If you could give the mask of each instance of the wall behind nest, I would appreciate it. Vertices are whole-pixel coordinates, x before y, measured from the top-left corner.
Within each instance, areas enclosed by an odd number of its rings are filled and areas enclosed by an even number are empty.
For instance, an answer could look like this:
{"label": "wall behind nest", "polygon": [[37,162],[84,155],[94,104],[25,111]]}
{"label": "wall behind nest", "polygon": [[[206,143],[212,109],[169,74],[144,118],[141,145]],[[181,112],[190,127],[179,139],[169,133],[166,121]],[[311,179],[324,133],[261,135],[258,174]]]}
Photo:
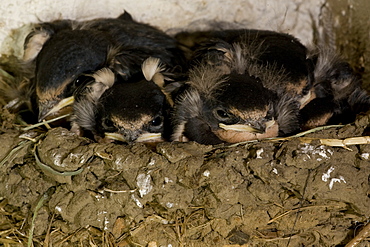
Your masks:
{"label": "wall behind nest", "polygon": [[323,0],[314,0],[310,1],[302,0],[226,0],[158,0],[154,1],[142,0],[100,0],[96,1],[76,0],[66,0],[62,1],[52,0],[2,0],[0,7],[0,50],[2,54],[12,53],[21,57],[23,42],[26,34],[29,30],[31,23],[61,19],[85,20],[100,17],[116,17],[126,10],[137,20],[153,25],[171,34],[186,29],[196,30],[209,28],[211,22],[218,22],[211,27],[218,28],[222,26],[230,26],[274,30],[292,34],[299,38],[303,43],[308,44],[312,42],[312,18],[317,20]]}

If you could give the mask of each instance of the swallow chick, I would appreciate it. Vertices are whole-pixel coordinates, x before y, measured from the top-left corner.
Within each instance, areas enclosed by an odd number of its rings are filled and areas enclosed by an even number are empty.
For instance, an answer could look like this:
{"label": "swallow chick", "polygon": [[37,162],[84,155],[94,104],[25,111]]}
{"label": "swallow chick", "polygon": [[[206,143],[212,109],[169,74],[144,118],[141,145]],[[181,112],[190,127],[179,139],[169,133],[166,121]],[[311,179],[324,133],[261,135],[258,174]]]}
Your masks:
{"label": "swallow chick", "polygon": [[35,80],[37,101],[38,101],[39,121],[57,116],[66,114],[71,112],[73,101],[73,92],[78,87],[80,82],[78,78],[81,74],[95,71],[103,67],[106,63],[109,56],[109,47],[112,47],[109,37],[104,36],[100,32],[81,30],[62,30],[51,37],[46,41],[36,58]]}
{"label": "swallow chick", "polygon": [[138,142],[156,142],[163,141],[165,136],[165,126],[168,125],[168,111],[170,102],[163,89],[164,77],[162,74],[163,68],[157,58],[149,58],[144,61],[142,67],[143,79],[136,81],[122,81],[119,75],[115,75],[111,69],[104,68],[92,75],[93,80],[84,88],[80,95],[76,95],[76,101],[74,105],[74,125],[79,127],[85,131],[91,132],[96,141],[101,141],[114,140],[127,143]]}
{"label": "swallow chick", "polygon": [[127,12],[116,18],[104,18],[81,22],[64,20],[41,24],[26,40],[24,60],[35,63],[35,80],[39,114],[39,121],[51,118],[71,112],[73,101],[73,92],[79,87],[83,80],[78,79],[84,74],[90,74],[104,67],[109,67],[121,76],[125,81],[141,74],[141,65],[147,57],[158,57],[165,63],[166,67],[181,71],[185,60],[175,40],[161,31],[146,24],[135,22]]}
{"label": "swallow chick", "polygon": [[[273,72],[275,70],[281,70],[285,71],[285,80],[279,80],[271,80],[263,82],[265,87],[275,92],[280,95],[291,95],[299,100],[300,108],[302,108],[315,97],[313,87],[313,64],[307,53],[307,48],[296,38],[288,34],[264,30],[242,29],[215,31],[183,32],[176,35],[177,40],[192,51],[192,66],[196,66],[197,63],[206,63],[211,64],[225,70],[230,70],[229,63],[229,59],[238,59],[237,57],[233,58],[231,52],[235,43],[243,49],[243,56],[248,56],[253,64],[268,68]],[[269,70],[263,70],[263,73],[270,73]]]}
{"label": "swallow chick", "polygon": [[312,58],[315,63],[315,71],[314,69],[315,82],[314,86],[316,98],[300,110],[301,125],[303,129],[309,129],[328,124],[346,124],[354,121],[357,114],[367,112],[370,108],[370,96],[368,92],[361,87],[362,83],[361,77],[355,73],[351,66],[332,49],[325,47],[319,47],[312,50]]}
{"label": "swallow chick", "polygon": [[279,136],[288,134],[297,130],[298,126],[298,101],[288,95],[280,96],[275,92],[265,87],[263,83],[274,79],[278,84],[286,78],[280,69],[272,70],[268,67],[257,64],[251,60],[248,56],[244,56],[242,47],[236,43],[233,50],[228,50],[229,58],[226,70],[208,63],[192,68],[189,75],[189,80],[185,84],[184,88],[176,98],[172,118],[173,130],[172,141],[194,141],[205,144],[233,143]]}

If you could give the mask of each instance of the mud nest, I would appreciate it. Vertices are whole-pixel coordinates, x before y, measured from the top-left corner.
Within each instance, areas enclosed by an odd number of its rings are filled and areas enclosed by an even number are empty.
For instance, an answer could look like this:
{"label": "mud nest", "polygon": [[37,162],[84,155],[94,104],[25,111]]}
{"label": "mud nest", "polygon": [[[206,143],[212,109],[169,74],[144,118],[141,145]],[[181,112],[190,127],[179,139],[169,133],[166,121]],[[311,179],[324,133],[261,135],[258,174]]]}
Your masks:
{"label": "mud nest", "polygon": [[[1,165],[0,176],[0,242],[6,246],[60,246],[344,246],[360,232],[368,223],[370,216],[370,167],[369,163],[370,145],[367,139],[370,115],[359,116],[355,123],[341,127],[329,128],[286,140],[274,140],[244,143],[234,145],[208,146],[195,143],[161,143],[155,146],[148,146],[139,143],[131,145],[107,144],[98,144],[62,128],[54,128],[47,131],[35,128],[25,131],[13,115],[2,109],[1,113],[0,158]],[[323,138],[341,139],[331,145],[322,145]],[[369,246],[370,239],[363,236],[358,246]]]}

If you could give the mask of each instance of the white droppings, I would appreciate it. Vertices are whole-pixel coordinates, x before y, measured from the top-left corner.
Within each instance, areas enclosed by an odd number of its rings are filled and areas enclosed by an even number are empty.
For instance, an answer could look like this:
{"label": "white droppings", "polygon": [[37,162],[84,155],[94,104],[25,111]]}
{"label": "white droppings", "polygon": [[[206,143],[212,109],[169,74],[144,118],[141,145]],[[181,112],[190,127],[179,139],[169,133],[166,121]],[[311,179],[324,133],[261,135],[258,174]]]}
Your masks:
{"label": "white droppings", "polygon": [[143,204],[140,202],[138,198],[137,199],[133,193],[131,196],[131,197],[134,201],[138,207],[143,208]]}
{"label": "white droppings", "polygon": [[272,172],[278,175],[278,170],[275,168],[273,168]]}
{"label": "white droppings", "polygon": [[140,174],[137,176],[137,180],[136,182],[139,189],[140,197],[142,197],[150,192],[153,188],[153,186],[151,184],[151,176],[148,174]]}
{"label": "white droppings", "polygon": [[368,154],[370,153],[362,153],[361,156],[361,158],[368,160],[370,155]]}
{"label": "white droppings", "polygon": [[174,205],[174,203],[167,202],[166,205],[167,208],[172,208]]}
{"label": "white droppings", "polygon": [[317,155],[321,156],[316,159],[318,161],[322,161],[323,159],[323,158],[327,160],[331,158],[329,157],[334,154],[333,150],[332,150],[328,148],[324,145],[322,145],[316,148],[312,145],[308,144],[306,144],[300,149],[302,154],[306,154],[306,157],[303,158],[304,161],[306,161],[311,158],[310,154],[313,155]]}
{"label": "white droppings", "polygon": [[157,161],[153,158],[152,157],[148,165],[151,166],[153,166],[156,162]]}
{"label": "white droppings", "polygon": [[171,178],[165,177],[164,180],[165,183],[173,183],[173,180],[169,179]]}
{"label": "white droppings", "polygon": [[[343,176],[339,176],[339,178],[334,178],[330,179],[329,186],[330,191],[332,189],[335,182],[339,182],[339,183],[343,182],[346,183],[346,182]],[[327,182],[328,182],[329,178],[330,178],[331,174],[335,169],[335,168],[331,166],[326,173],[323,173],[322,177],[322,181]]]}
{"label": "white droppings", "polygon": [[325,173],[323,173],[322,177],[322,181],[327,182],[330,177],[330,175],[334,170],[335,168],[331,166],[327,172]]}
{"label": "white droppings", "polygon": [[262,158],[261,154],[264,152],[263,148],[261,148],[256,151],[257,157],[255,158],[259,159],[263,159]]}
{"label": "white droppings", "polygon": [[339,183],[343,182],[346,183],[346,182],[343,176],[339,176],[339,178],[332,178],[329,184],[329,189],[331,190],[335,182],[339,182]]}
{"label": "white droppings", "polygon": [[203,176],[208,177],[210,176],[210,171],[209,170],[205,170],[203,173]]}
{"label": "white droppings", "polygon": [[116,169],[120,170],[124,168],[123,163],[124,165],[124,162],[122,158],[121,157],[117,157],[114,161],[116,168]]}
{"label": "white droppings", "polygon": [[62,208],[60,206],[56,206],[55,209],[57,211],[60,213],[62,212]]}
{"label": "white droppings", "polygon": [[109,229],[108,224],[109,226],[109,221],[107,217],[105,215],[104,220],[104,230],[108,230]]}
{"label": "white droppings", "polygon": [[100,201],[100,199],[104,199],[105,197],[104,196],[100,194],[96,194],[95,197],[97,200],[98,201]]}
{"label": "white droppings", "polygon": [[54,159],[53,162],[54,160],[54,165],[58,166],[59,167],[65,167],[65,166],[62,161],[63,161],[64,157],[60,154],[58,154],[58,153],[54,155]]}

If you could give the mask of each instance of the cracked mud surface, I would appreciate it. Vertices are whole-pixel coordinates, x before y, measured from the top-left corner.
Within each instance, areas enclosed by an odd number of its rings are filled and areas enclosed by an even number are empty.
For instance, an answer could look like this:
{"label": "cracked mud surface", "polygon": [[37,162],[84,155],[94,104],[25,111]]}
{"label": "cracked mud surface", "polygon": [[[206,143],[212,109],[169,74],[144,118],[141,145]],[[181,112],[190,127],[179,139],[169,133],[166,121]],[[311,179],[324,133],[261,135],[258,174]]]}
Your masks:
{"label": "cracked mud surface", "polygon": [[[25,237],[34,225],[33,240],[35,247],[47,242],[57,246],[129,246],[344,246],[370,219],[370,144],[348,146],[349,149],[323,145],[317,140],[305,144],[298,138],[282,142],[259,142],[228,146],[207,146],[194,143],[161,143],[156,146],[107,144],[99,144],[77,136],[66,129],[56,128],[43,132],[33,130],[22,132],[13,123],[13,115],[1,111],[2,132],[0,139],[0,205],[2,210],[0,214],[1,231],[18,229],[8,235],[17,236],[18,242],[26,243]],[[304,136],[318,138],[346,138],[368,134],[369,116],[362,116],[354,124],[320,131]],[[370,242],[365,240],[357,246],[367,246]]]}

